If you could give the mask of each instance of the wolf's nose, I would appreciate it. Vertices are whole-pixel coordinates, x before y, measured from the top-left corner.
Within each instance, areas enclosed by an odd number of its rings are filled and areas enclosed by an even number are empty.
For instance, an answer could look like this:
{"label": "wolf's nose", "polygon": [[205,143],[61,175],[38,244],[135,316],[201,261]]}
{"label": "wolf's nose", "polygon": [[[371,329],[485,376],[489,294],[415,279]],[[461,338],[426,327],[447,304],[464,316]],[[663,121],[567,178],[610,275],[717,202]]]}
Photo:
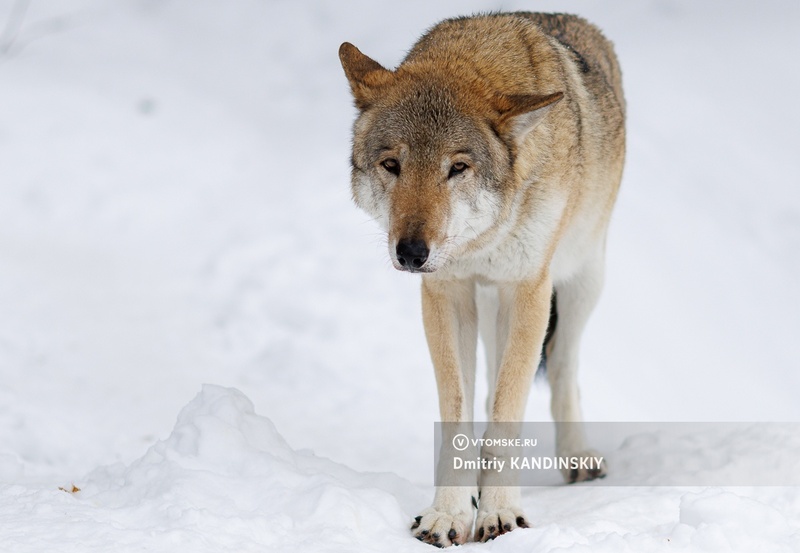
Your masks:
{"label": "wolf's nose", "polygon": [[423,266],[427,259],[429,254],[429,250],[424,241],[418,240],[399,240],[396,250],[397,258],[401,266],[412,270],[419,269]]}

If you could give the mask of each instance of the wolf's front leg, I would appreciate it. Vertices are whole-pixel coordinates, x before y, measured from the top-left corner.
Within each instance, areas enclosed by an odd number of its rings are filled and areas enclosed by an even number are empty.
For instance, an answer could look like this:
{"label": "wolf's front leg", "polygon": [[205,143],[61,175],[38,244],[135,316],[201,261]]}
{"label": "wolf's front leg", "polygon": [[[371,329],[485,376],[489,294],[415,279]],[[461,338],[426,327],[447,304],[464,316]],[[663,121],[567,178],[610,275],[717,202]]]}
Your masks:
{"label": "wolf's front leg", "polygon": [[[500,316],[507,319],[498,323],[498,330],[504,334],[497,340],[503,346],[491,408],[491,420],[484,437],[488,438],[481,452],[481,457],[495,462],[502,461],[509,467],[510,449],[493,445],[499,443],[498,439],[518,437],[532,380],[537,366],[548,323],[552,285],[549,275],[545,273],[537,279],[499,286]],[[481,490],[475,530],[475,540],[486,541],[520,527],[529,527],[521,508],[518,482],[509,480],[510,471],[483,470],[480,480]]]}
{"label": "wolf's front leg", "polygon": [[[465,543],[470,538],[474,517],[474,507],[477,503],[477,485],[468,486],[452,485],[437,485],[433,504],[416,516],[411,526],[412,534],[419,540],[440,547]],[[460,478],[474,478],[476,483],[478,476],[476,471],[469,475],[462,473]],[[452,459],[453,455],[443,455],[442,458]]]}
{"label": "wolf's front leg", "polygon": [[444,450],[453,447],[453,438],[458,434],[464,434],[470,442],[467,450],[459,452],[476,460],[478,453],[471,441],[476,347],[477,339],[477,321],[474,297],[474,283],[470,281],[443,281],[425,277],[422,286],[422,307],[424,326],[434,368],[439,395],[440,412],[443,423],[442,450],[437,475],[438,485],[432,506],[416,517],[411,527],[413,535],[421,540],[440,547],[465,543],[471,532],[477,495],[478,470],[456,473],[444,463],[453,458],[452,452]]}

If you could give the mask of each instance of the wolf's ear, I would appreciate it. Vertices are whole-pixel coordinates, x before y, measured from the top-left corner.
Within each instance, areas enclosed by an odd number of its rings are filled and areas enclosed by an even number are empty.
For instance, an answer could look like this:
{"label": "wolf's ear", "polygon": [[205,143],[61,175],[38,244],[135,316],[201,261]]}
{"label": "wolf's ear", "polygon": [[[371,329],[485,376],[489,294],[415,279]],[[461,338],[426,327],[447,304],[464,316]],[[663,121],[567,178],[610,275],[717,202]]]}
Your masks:
{"label": "wolf's ear", "polygon": [[564,97],[563,91],[547,95],[504,95],[496,97],[494,102],[495,106],[500,115],[499,121],[501,129],[512,136],[519,144],[543,119],[550,109]]}
{"label": "wolf's ear", "polygon": [[393,78],[394,74],[364,54],[352,44],[345,42],[339,47],[339,57],[346,76],[348,80],[358,109],[365,110],[374,100],[376,89],[388,84]]}

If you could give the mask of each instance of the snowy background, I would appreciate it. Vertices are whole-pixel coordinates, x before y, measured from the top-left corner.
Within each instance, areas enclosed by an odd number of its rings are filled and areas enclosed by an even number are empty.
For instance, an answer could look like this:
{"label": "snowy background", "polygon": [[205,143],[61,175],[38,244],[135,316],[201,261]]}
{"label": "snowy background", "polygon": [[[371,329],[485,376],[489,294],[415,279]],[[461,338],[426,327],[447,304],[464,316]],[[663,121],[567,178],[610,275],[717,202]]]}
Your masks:
{"label": "snowy background", "polygon": [[[345,39],[392,68],[424,30],[444,17],[495,9],[575,12],[598,24],[617,45],[629,106],[629,159],[609,238],[607,287],[584,339],[581,378],[585,415],[592,421],[800,421],[800,102],[800,3],[780,1],[459,2],[130,0],[0,1],[0,548],[3,552],[80,551],[427,551],[406,528],[431,499],[433,423],[437,418],[436,391],[420,320],[418,277],[391,270],[380,231],[349,200],[349,139],[354,110],[336,52]],[[522,500],[532,527],[467,549],[500,551],[800,551],[800,488],[628,488],[613,464],[605,484],[526,489]],[[528,420],[548,420],[548,389],[537,383],[528,406]],[[740,441],[712,452],[718,461],[749,445]],[[786,458],[763,460],[765,471],[785,466]]]}

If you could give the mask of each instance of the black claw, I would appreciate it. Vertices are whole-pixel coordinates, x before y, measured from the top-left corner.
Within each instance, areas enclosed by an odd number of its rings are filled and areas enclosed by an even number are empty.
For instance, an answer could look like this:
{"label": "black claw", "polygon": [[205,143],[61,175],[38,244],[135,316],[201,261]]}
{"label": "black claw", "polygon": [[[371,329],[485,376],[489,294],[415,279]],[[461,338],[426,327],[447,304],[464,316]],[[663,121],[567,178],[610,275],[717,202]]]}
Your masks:
{"label": "black claw", "polygon": [[481,527],[478,532],[479,539],[483,539],[485,532],[485,531],[483,527]]}
{"label": "black claw", "polygon": [[478,509],[478,503],[475,497],[476,496],[472,496],[471,498],[473,507],[476,509]]}
{"label": "black claw", "polygon": [[427,529],[423,530],[419,533],[423,536],[427,536],[425,535],[429,534],[429,530],[425,530]]}
{"label": "black claw", "polygon": [[430,544],[438,548],[443,548],[444,546],[440,543],[437,542]]}
{"label": "black claw", "polygon": [[423,541],[423,536],[419,535],[415,536],[419,541]]}
{"label": "black claw", "polygon": [[457,536],[457,531],[456,533],[455,529],[451,529],[448,533],[448,539],[450,539],[450,541],[454,541],[454,540]]}
{"label": "black claw", "polygon": [[503,525],[503,529],[506,531],[511,531],[511,527],[510,523],[506,523]]}
{"label": "black claw", "polygon": [[423,517],[420,514],[419,516],[417,516],[413,519],[418,523],[419,523]]}
{"label": "black claw", "polygon": [[411,526],[411,528],[409,529],[413,530],[419,527],[420,525],[420,523],[418,522],[414,522]]}
{"label": "black claw", "polygon": [[578,476],[578,469],[571,469],[569,476],[569,482],[574,484],[577,480]]}
{"label": "black claw", "polygon": [[491,524],[488,528],[488,530],[490,534],[495,532],[496,530],[496,526],[492,525]]}
{"label": "black claw", "polygon": [[440,534],[437,532],[436,532],[432,534],[432,537],[437,540],[440,538]]}
{"label": "black claw", "polygon": [[523,528],[529,528],[529,526],[524,517],[520,516],[516,518],[516,523],[518,527]]}

